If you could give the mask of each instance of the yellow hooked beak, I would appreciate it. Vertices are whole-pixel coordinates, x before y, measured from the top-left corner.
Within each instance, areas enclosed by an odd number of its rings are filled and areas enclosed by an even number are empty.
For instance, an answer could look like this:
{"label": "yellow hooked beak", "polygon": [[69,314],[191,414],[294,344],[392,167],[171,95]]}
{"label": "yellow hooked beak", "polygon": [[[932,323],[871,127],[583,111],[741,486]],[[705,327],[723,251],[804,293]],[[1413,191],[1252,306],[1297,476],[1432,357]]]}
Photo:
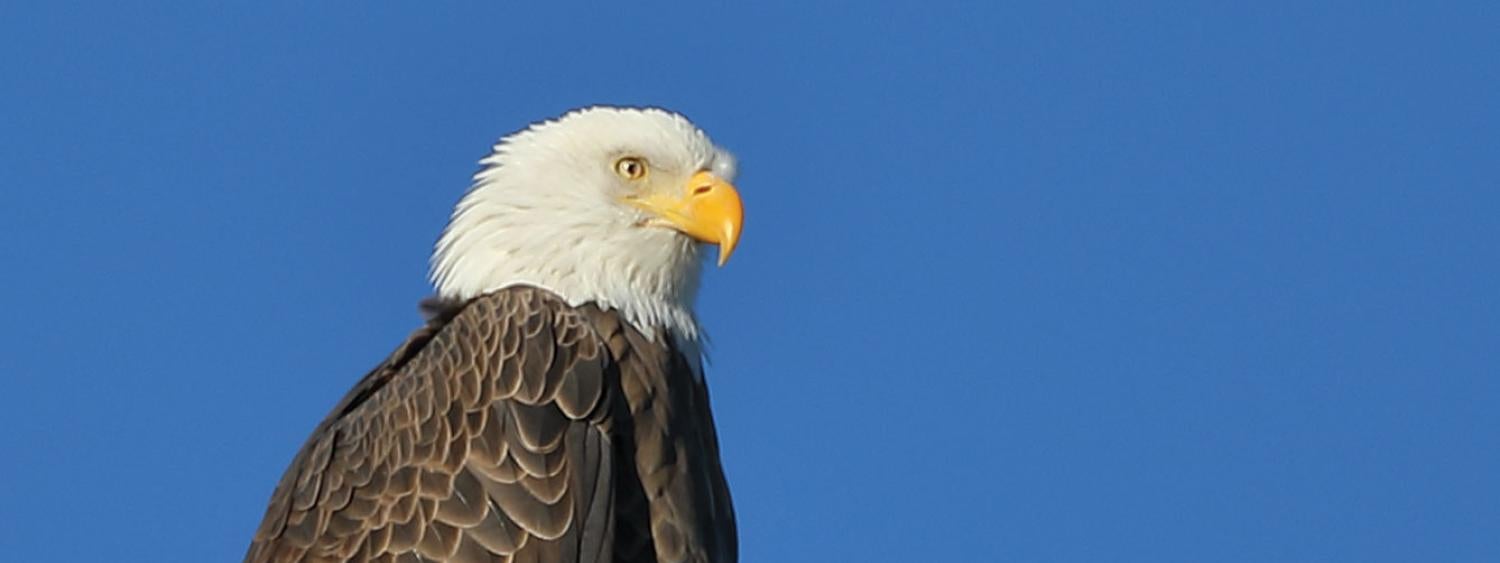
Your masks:
{"label": "yellow hooked beak", "polygon": [[734,187],[729,183],[708,172],[699,172],[692,177],[679,194],[655,194],[628,197],[626,201],[636,207],[652,214],[655,218],[654,223],[673,228],[702,242],[716,244],[719,248],[718,266],[723,266],[735,249],[743,222],[743,212],[742,203]]}

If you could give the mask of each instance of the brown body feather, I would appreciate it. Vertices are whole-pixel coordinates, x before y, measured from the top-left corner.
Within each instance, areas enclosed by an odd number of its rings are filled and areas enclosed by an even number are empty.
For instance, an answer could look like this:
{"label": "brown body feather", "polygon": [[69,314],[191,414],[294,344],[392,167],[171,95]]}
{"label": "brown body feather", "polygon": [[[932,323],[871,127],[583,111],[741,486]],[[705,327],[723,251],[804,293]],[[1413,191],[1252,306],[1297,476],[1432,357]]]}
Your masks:
{"label": "brown body feather", "polygon": [[721,467],[706,388],[667,337],[654,342],[614,314],[589,305],[573,308],[548,291],[518,286],[496,292],[439,313],[361,381],[316,429],[281,479],[245,560],[251,562],[340,561],[520,562],[731,562],[737,559],[734,514]]}

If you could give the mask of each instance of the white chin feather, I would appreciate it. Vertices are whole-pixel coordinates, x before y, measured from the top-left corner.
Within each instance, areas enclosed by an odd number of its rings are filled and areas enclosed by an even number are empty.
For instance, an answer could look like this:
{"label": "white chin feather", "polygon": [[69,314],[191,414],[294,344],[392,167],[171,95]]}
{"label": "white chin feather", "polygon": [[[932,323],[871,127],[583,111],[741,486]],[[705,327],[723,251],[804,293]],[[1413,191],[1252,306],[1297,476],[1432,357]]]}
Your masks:
{"label": "white chin feather", "polygon": [[692,308],[702,267],[697,244],[675,231],[639,225],[640,213],[620,203],[621,190],[609,164],[623,151],[647,156],[665,172],[712,170],[728,180],[734,176],[734,160],[683,117],[666,111],[596,107],[572,112],[554,120],[536,124],[499,141],[474,178],[472,187],[459,203],[433,254],[431,276],[441,297],[466,299],[509,286],[532,285],[548,289],[575,305],[592,302],[622,312],[628,320],[654,338],[660,328],[680,340],[696,342],[700,336]]}

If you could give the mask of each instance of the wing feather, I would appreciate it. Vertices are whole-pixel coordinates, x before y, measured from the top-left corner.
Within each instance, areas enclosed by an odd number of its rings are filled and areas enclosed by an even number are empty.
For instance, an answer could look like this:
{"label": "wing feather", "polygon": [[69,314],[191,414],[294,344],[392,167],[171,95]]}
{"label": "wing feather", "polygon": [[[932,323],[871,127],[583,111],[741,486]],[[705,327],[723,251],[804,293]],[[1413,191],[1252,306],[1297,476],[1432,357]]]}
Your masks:
{"label": "wing feather", "polygon": [[479,298],[413,334],[394,354],[362,380],[315,431],[279,484],[245,561],[282,562],[330,559],[356,561],[548,561],[607,562],[613,521],[607,491],[614,490],[613,451],[608,433],[611,360],[584,316],[549,293],[529,288],[513,288]]}
{"label": "wing feather", "polygon": [[245,560],[249,562],[338,561],[477,561],[598,563],[675,561],[732,562],[737,559],[734,513],[722,472],[707,391],[684,353],[647,337],[613,313],[591,305],[573,307],[544,290],[517,286],[444,309],[359,382],[314,431],[280,481]]}

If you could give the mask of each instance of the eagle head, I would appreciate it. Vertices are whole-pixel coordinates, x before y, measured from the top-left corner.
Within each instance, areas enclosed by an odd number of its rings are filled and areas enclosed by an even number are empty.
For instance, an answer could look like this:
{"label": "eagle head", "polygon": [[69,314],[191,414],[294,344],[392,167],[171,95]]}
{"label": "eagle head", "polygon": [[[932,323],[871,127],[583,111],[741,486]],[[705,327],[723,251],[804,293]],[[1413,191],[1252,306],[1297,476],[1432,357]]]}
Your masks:
{"label": "eagle head", "polygon": [[658,109],[595,107],[570,112],[556,119],[538,123],[501,139],[483,160],[469,191],[458,203],[432,255],[431,276],[441,298],[463,300],[513,285],[532,285],[552,291],[574,305],[592,302],[618,311],[648,335],[664,328],[677,338],[697,341],[698,331],[692,308],[701,270],[700,244],[717,244],[719,266],[733,253],[743,222],[742,204],[734,186],[735,160],[682,115]]}

